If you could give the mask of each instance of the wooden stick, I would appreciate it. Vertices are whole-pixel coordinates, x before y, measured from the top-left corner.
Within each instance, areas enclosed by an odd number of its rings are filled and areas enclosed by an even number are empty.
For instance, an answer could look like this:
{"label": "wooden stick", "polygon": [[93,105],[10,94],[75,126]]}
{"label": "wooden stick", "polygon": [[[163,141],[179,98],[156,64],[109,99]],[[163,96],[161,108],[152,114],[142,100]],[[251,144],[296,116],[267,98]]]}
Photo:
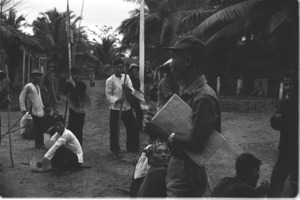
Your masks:
{"label": "wooden stick", "polygon": [[10,108],[10,83],[8,69],[7,65],[4,67],[6,67],[6,71],[7,75],[6,73],[8,83],[7,86],[7,91],[8,107],[8,128],[9,142],[10,156],[12,168],[14,168],[14,164],[12,150],[12,144],[11,140],[10,127],[10,120],[11,116],[10,118],[11,113]]}

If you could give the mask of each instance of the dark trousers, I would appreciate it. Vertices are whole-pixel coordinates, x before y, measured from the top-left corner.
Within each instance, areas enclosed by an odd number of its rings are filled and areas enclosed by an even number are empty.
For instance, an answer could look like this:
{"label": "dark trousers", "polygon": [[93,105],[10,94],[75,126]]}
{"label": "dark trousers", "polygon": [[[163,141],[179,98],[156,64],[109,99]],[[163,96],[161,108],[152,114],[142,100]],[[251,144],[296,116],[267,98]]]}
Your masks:
{"label": "dark trousers", "polygon": [[135,113],[138,126],[139,130],[143,130],[143,112],[140,104],[140,100],[137,98],[132,98],[132,101],[131,99],[130,104],[133,109]]}
{"label": "dark trousers", "polygon": [[77,155],[69,149],[64,146],[61,146],[56,152],[54,156],[51,161],[51,165],[54,167],[57,167],[61,169],[70,170],[77,168],[80,164],[79,164]]}
{"label": "dark trousers", "polygon": [[33,124],[33,133],[35,141],[35,145],[38,146],[36,145],[42,146],[44,141],[43,141],[44,125],[44,117],[39,117],[32,114]]}
{"label": "dark trousers", "polygon": [[272,172],[270,184],[270,192],[269,197],[281,197],[285,182],[288,176],[289,175],[290,175],[291,183],[291,188],[294,198],[298,193],[298,148],[294,148],[293,152],[289,151],[285,149],[280,149],[276,163]]}
{"label": "dark trousers", "polygon": [[82,146],[83,127],[84,125],[85,113],[78,113],[71,109],[69,109],[69,120],[67,129],[69,129],[76,137],[81,145]]}
{"label": "dark trousers", "polygon": [[[136,120],[131,109],[127,111],[122,111],[122,120],[124,125],[126,129],[126,148],[128,152],[138,152],[139,150],[139,134]],[[119,114],[120,111],[116,110],[110,110],[110,150],[113,152],[118,152],[120,151],[119,140],[118,128]]]}

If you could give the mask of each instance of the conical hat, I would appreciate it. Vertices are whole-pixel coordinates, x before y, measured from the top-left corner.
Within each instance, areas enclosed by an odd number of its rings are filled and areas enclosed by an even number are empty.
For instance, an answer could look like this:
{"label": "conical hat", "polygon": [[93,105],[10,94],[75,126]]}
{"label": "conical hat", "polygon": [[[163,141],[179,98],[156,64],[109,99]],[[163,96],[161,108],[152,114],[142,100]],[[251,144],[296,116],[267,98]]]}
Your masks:
{"label": "conical hat", "polygon": [[74,110],[76,112],[80,113],[84,113],[88,110],[89,110],[91,106],[91,102],[89,97],[86,95],[82,96],[78,96],[77,98],[70,98],[70,95],[68,98],[70,108]]}
{"label": "conical hat", "polygon": [[41,160],[37,157],[33,157],[30,162],[30,166],[34,172],[35,171],[40,172],[44,172],[48,171],[52,168],[50,160],[46,165],[45,165],[40,168],[36,168],[38,167],[36,166],[38,161]]}

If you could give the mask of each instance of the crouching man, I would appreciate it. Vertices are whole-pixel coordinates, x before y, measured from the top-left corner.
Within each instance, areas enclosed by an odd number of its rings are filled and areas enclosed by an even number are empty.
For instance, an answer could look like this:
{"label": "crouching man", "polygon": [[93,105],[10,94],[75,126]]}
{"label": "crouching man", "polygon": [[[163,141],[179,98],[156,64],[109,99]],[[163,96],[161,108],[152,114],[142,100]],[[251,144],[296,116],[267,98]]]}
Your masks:
{"label": "crouching man", "polygon": [[50,148],[41,160],[37,164],[37,168],[40,168],[45,165],[49,162],[51,162],[52,167],[56,167],[62,170],[73,170],[79,167],[83,162],[83,153],[82,148],[78,140],[74,134],[69,130],[64,127],[64,120],[61,116],[57,116],[53,121],[53,125],[48,131],[50,135],[54,134],[50,140]]}

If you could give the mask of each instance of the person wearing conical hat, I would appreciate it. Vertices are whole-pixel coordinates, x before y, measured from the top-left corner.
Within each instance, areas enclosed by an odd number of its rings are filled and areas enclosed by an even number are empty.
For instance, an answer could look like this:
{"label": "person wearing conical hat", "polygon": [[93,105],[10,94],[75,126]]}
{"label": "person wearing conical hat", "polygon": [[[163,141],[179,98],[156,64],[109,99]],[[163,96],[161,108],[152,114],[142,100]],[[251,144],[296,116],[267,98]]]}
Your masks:
{"label": "person wearing conical hat", "polygon": [[24,86],[23,90],[22,91],[19,96],[20,108],[23,115],[27,112],[32,115],[33,123],[34,128],[33,129],[35,140],[35,148],[44,148],[43,139],[43,133],[45,128],[44,125],[44,106],[41,95],[40,85],[41,79],[43,74],[37,69],[33,69],[31,73],[31,77],[32,81]]}

